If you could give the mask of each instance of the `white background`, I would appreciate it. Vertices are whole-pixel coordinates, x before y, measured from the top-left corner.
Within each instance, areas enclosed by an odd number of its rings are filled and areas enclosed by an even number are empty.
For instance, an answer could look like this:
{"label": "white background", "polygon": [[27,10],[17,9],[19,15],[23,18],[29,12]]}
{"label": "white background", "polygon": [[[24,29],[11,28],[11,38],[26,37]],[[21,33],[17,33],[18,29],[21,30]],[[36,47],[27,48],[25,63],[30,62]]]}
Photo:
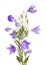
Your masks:
{"label": "white background", "polygon": [[9,15],[13,15],[16,19],[23,11],[23,10],[27,10],[31,5],[36,5],[37,12],[33,14],[30,13],[29,16],[30,17],[29,20],[29,26],[31,30],[32,28],[40,25],[40,30],[41,28],[40,34],[38,34],[38,35],[32,32],[30,33],[29,37],[29,41],[31,41],[30,49],[31,48],[32,49],[32,53],[30,55],[29,62],[28,60],[28,65],[46,65],[46,0],[0,0],[0,65],[17,65],[15,64],[19,65],[19,64],[16,59],[16,53],[11,55],[9,55],[9,51],[6,49],[9,45],[10,44],[14,44],[15,46],[14,41],[11,37],[10,37],[8,33],[4,31],[6,27],[14,27],[14,24],[13,23],[9,23],[7,19],[8,14]]}

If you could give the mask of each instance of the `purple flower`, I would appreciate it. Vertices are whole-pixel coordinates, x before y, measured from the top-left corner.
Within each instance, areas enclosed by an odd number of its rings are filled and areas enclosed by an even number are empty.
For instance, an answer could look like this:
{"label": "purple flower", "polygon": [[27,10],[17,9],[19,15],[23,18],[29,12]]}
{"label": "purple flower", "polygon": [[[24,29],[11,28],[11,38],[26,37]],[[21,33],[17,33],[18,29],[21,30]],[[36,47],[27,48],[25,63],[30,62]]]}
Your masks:
{"label": "purple flower", "polygon": [[22,50],[28,49],[29,47],[27,46],[31,44],[25,40],[21,43],[21,46]]}
{"label": "purple flower", "polygon": [[19,27],[20,25],[18,21],[17,23],[16,21],[15,26]]}
{"label": "purple flower", "polygon": [[9,49],[10,53],[10,54],[15,53],[16,49],[16,47],[11,44],[9,45],[11,46],[6,48]]}
{"label": "purple flower", "polygon": [[6,30],[5,31],[9,32],[9,31],[12,29],[8,27],[4,29]]}
{"label": "purple flower", "polygon": [[9,22],[13,22],[14,20],[14,18],[11,14],[10,16],[9,14],[8,19]]}
{"label": "purple flower", "polygon": [[31,30],[32,31],[37,34],[41,34],[39,33],[40,29],[39,26],[36,27]]}
{"label": "purple flower", "polygon": [[31,13],[36,13],[34,12],[38,11],[33,9],[37,6],[31,5],[29,9],[27,11]]}
{"label": "purple flower", "polygon": [[16,34],[14,31],[8,35],[11,35],[14,40],[16,38]]}
{"label": "purple flower", "polygon": [[27,53],[32,53],[32,50],[28,50]]}

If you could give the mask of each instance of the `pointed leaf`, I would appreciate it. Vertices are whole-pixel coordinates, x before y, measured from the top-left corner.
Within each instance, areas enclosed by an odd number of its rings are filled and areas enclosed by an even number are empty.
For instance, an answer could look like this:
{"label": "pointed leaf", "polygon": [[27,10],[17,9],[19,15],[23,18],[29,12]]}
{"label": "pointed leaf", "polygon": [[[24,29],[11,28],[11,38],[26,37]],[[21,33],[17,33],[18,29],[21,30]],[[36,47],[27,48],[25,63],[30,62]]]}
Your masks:
{"label": "pointed leaf", "polygon": [[17,56],[16,56],[18,61],[21,62],[22,62],[22,58]]}
{"label": "pointed leaf", "polygon": [[29,55],[24,61],[25,64],[28,60],[29,57]]}

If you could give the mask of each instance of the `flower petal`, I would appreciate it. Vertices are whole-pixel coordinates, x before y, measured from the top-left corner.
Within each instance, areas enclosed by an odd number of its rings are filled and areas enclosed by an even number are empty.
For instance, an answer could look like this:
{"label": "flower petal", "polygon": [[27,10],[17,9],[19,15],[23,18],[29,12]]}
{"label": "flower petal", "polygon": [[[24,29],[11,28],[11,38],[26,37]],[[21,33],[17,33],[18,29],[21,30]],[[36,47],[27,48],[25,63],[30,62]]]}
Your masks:
{"label": "flower petal", "polygon": [[6,30],[5,31],[9,32],[9,31],[12,29],[8,27],[4,29]]}
{"label": "flower petal", "polygon": [[37,6],[31,5],[27,11],[31,13],[36,13],[34,12],[38,11],[33,9]]}
{"label": "flower petal", "polygon": [[17,23],[16,21],[15,26],[20,27],[20,25],[18,21]]}
{"label": "flower petal", "polygon": [[9,45],[11,46],[6,48],[9,49],[10,53],[10,54],[15,53],[16,49],[16,47],[11,44]]}
{"label": "flower petal", "polygon": [[14,31],[8,35],[11,35],[14,40],[16,37],[16,35]]}
{"label": "flower petal", "polygon": [[9,22],[13,22],[14,20],[14,18],[11,14],[10,16],[9,14],[8,19]]}
{"label": "flower petal", "polygon": [[22,50],[28,49],[29,47],[28,46],[30,43],[25,40],[21,43],[21,46]]}
{"label": "flower petal", "polygon": [[36,27],[31,30],[32,31],[37,34],[41,34],[39,33],[40,29],[39,26]]}
{"label": "flower petal", "polygon": [[32,50],[28,50],[27,53],[30,53],[28,54],[32,53]]}

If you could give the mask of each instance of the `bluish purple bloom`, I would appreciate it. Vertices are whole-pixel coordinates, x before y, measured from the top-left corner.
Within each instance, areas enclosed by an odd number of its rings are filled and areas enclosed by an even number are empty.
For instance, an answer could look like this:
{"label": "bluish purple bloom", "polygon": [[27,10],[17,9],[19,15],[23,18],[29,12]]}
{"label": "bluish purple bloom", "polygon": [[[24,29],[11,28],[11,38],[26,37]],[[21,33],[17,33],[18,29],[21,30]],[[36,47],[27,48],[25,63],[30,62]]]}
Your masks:
{"label": "bluish purple bloom", "polygon": [[11,46],[6,48],[9,49],[10,53],[10,54],[15,53],[16,49],[16,47],[11,44],[9,45]]}
{"label": "bluish purple bloom", "polygon": [[10,16],[9,14],[8,19],[9,22],[13,22],[14,20],[14,18],[11,14]]}
{"label": "bluish purple bloom", "polygon": [[27,11],[31,13],[36,13],[34,12],[38,11],[33,9],[37,6],[31,5],[29,9]]}
{"label": "bluish purple bloom", "polygon": [[25,40],[21,43],[21,46],[22,50],[28,49],[29,47],[27,46],[31,44]]}
{"label": "bluish purple bloom", "polygon": [[32,31],[37,34],[41,34],[39,33],[40,29],[39,26],[36,27],[31,30]]}
{"label": "bluish purple bloom", "polygon": [[13,32],[8,35],[11,35],[14,40],[16,38],[16,34],[14,30]]}
{"label": "bluish purple bloom", "polygon": [[8,27],[4,29],[6,30],[5,31],[9,32],[9,31],[12,29]]}
{"label": "bluish purple bloom", "polygon": [[32,53],[32,50],[28,50],[27,53]]}
{"label": "bluish purple bloom", "polygon": [[17,27],[21,26],[20,25],[19,22],[16,22],[15,25]]}

